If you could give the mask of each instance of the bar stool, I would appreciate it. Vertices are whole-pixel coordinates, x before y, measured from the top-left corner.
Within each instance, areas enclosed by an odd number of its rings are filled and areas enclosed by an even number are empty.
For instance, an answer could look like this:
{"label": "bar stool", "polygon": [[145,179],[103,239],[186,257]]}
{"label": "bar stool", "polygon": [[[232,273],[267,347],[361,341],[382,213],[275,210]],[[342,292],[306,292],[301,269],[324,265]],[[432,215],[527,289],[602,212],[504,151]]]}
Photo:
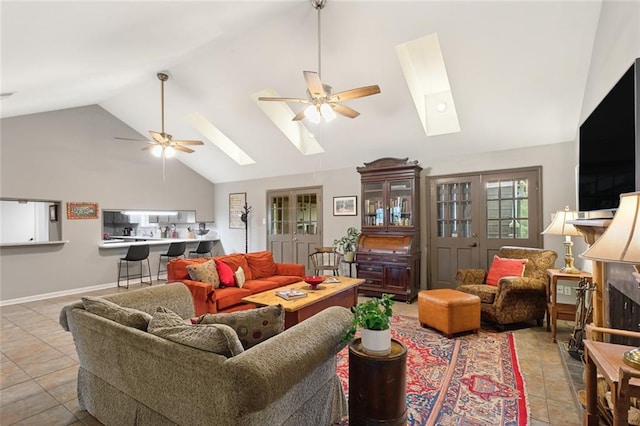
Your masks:
{"label": "bar stool", "polygon": [[184,255],[186,248],[186,242],[175,242],[171,243],[166,253],[160,254],[159,261],[157,277],[158,282],[160,279],[160,272],[166,272],[167,269],[161,270],[161,268],[163,257],[167,257],[167,263],[173,258],[181,257]]}
{"label": "bar stool", "polygon": [[210,258],[212,255],[213,241],[211,240],[203,240],[201,241],[200,241],[198,246],[195,251],[189,251],[189,256],[190,258],[197,257],[202,257],[206,254],[208,254]]}
{"label": "bar stool", "polygon": [[[149,244],[144,244],[142,245],[130,245],[125,257],[120,258],[118,274],[118,280],[117,284],[120,288],[120,282],[122,262],[125,261],[127,268],[127,283],[126,288],[129,289],[129,278],[140,278],[141,283],[152,285],[152,278],[150,274],[149,251]],[[140,262],[140,274],[138,275],[130,276],[129,271],[129,262]],[[142,261],[146,259],[147,260],[149,275],[149,282],[143,282],[143,270]]]}

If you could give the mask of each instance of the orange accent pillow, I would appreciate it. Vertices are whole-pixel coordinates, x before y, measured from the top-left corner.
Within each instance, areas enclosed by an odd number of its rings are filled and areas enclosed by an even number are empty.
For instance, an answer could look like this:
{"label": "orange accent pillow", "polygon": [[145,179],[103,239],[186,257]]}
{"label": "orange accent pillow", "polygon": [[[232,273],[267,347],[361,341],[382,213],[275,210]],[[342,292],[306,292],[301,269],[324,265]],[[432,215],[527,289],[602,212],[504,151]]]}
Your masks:
{"label": "orange accent pillow", "polygon": [[233,270],[228,265],[221,261],[215,260],[216,267],[219,277],[221,285],[228,287],[235,287],[235,276]]}
{"label": "orange accent pillow", "polygon": [[494,254],[494,259],[487,276],[486,284],[490,285],[497,286],[501,278],[508,276],[522,277],[524,272],[525,264],[527,263],[527,259],[515,259],[501,258]]}

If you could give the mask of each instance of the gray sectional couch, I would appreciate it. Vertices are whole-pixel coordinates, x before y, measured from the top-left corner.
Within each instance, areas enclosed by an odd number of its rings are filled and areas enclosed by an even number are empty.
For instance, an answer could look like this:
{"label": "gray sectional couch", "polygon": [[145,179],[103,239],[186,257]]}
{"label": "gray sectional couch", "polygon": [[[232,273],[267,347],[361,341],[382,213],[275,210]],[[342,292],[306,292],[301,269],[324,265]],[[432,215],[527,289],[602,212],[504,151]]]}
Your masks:
{"label": "gray sectional couch", "polygon": [[[340,338],[351,322],[352,315],[346,308],[332,307],[230,358],[177,343],[89,312],[80,302],[64,307],[60,315],[60,324],[73,335],[79,357],[78,394],[80,406],[106,425],[296,425],[326,425],[334,423],[347,414],[346,400],[336,370],[336,354],[344,346]],[[132,308],[152,314],[161,306],[186,319],[194,316],[192,296],[186,286],[178,282],[103,297],[123,307]]]}

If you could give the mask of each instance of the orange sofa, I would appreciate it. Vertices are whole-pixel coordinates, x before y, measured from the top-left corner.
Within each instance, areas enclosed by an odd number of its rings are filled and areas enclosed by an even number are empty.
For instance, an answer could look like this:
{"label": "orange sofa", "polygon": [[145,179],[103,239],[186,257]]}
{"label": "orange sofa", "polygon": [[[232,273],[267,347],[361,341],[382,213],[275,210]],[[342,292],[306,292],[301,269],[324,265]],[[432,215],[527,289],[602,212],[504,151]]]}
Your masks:
{"label": "orange sofa", "polygon": [[[267,251],[248,253],[237,253],[209,258],[201,258],[187,259],[177,258],[170,261],[167,266],[167,283],[176,282],[182,282],[188,287],[193,297],[195,311],[197,316],[207,313],[228,312],[255,308],[255,305],[242,302],[242,298],[258,293],[301,281],[305,274],[305,267],[301,264],[275,263],[271,252]],[[240,265],[244,272],[246,280],[242,288],[234,287],[223,287],[215,288],[210,284],[198,281],[191,280],[187,270],[187,265],[205,262],[214,259],[226,263],[235,272]]]}

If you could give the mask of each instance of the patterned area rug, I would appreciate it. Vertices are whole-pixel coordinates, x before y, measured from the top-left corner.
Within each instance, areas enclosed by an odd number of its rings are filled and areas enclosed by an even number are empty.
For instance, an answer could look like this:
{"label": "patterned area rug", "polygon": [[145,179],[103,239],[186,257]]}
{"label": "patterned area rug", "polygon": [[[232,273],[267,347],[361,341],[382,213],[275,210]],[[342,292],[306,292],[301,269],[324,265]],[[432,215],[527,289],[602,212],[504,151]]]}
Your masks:
{"label": "patterned area rug", "polygon": [[[394,315],[392,319],[392,337],[401,342],[407,347],[407,425],[504,425],[519,426],[528,424],[528,408],[522,375],[519,368],[513,334],[481,331],[477,334],[466,334],[454,339],[448,339],[433,330],[422,328],[416,318]],[[338,374],[348,397],[348,347],[338,353]]]}

